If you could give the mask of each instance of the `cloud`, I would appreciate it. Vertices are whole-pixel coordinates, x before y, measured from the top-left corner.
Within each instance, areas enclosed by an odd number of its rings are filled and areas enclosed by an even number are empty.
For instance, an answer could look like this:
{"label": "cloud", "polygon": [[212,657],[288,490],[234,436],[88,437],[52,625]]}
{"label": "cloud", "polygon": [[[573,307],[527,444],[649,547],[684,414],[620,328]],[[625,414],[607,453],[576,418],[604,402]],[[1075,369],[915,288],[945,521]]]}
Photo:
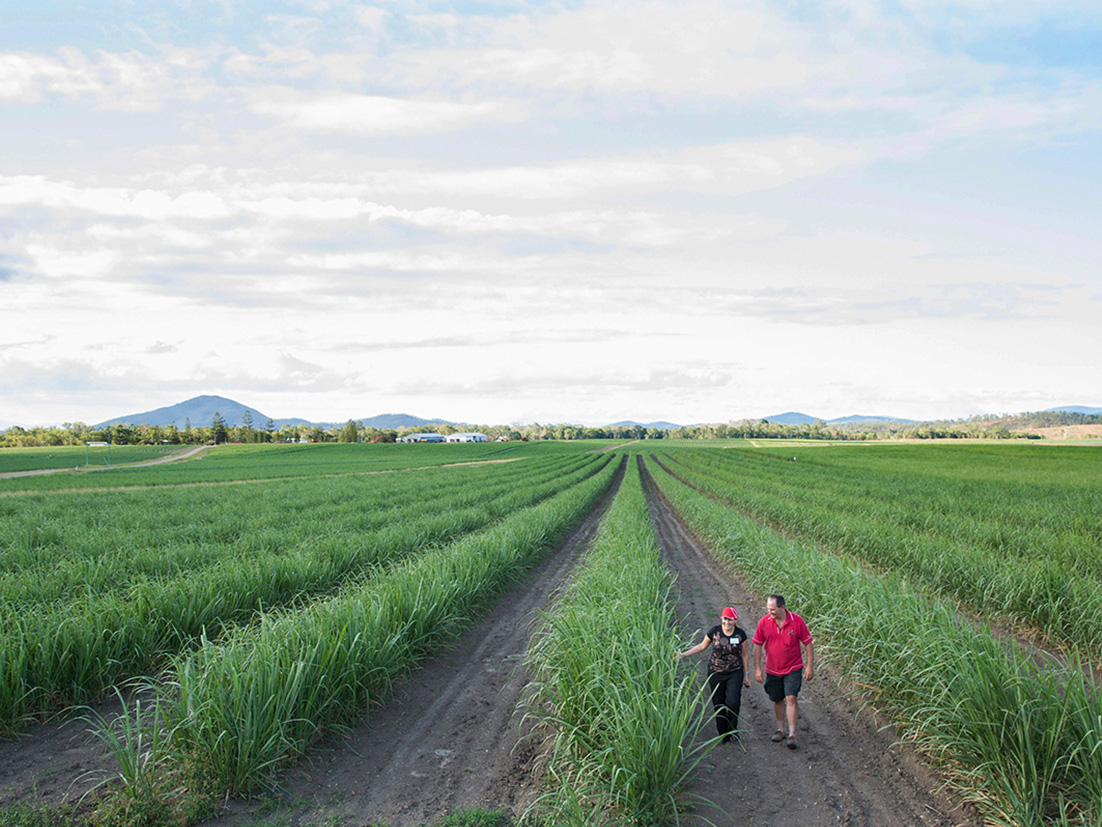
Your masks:
{"label": "cloud", "polygon": [[1053,316],[1060,308],[1059,294],[1067,290],[1044,284],[931,284],[912,287],[878,286],[865,289],[798,288],[772,289],[714,296],[716,304],[727,312],[801,324],[840,326],[892,325],[901,321],[928,319],[947,319],[983,321],[1022,321]]}
{"label": "cloud", "polygon": [[180,342],[172,343],[159,341],[146,348],[145,353],[153,355],[175,353],[179,352]]}
{"label": "cloud", "polygon": [[161,221],[173,218],[212,220],[228,218],[231,212],[222,197],[212,192],[190,191],[174,195],[162,191],[117,187],[84,186],[70,181],[54,181],[40,175],[0,176],[0,206],[31,206],[56,210],[70,209],[110,216]]}
{"label": "cloud", "polygon": [[[785,48],[783,18],[751,3],[737,7],[711,2],[607,2],[528,10],[526,14],[469,19],[464,27],[451,25],[450,50],[424,50],[403,56],[404,60],[389,76],[394,83],[492,89],[519,88],[578,93],[718,97],[755,93],[798,82],[805,74],[799,50]],[[463,55],[460,61],[453,59],[456,49]]]}
{"label": "cloud", "polygon": [[404,167],[368,174],[363,184],[396,193],[507,197],[520,201],[577,199],[591,194],[614,193],[620,199],[632,195],[671,191],[701,194],[740,194],[829,173],[875,156],[866,142],[830,141],[799,135],[769,140],[751,140],[687,146],[683,149],[593,156],[581,159],[525,165],[497,166],[484,164],[472,169],[421,169]]}
{"label": "cloud", "polygon": [[654,392],[659,388],[663,394],[678,391],[704,392],[727,386],[733,378],[727,371],[713,367],[690,367],[658,364],[635,370],[620,365],[603,369],[597,367],[581,370],[575,368],[568,371],[548,369],[537,374],[498,371],[469,376],[462,379],[433,377],[398,379],[390,384],[389,392],[399,395],[417,396],[431,393],[446,396],[503,398],[512,396],[537,397],[565,394],[581,398],[591,395],[611,395],[639,392]]}
{"label": "cloud", "polygon": [[[280,9],[170,4],[137,26],[107,5],[95,40],[72,41],[72,26],[43,30],[40,45],[0,51],[0,93],[10,150],[0,161],[0,283],[8,312],[0,350],[36,405],[70,404],[66,383],[133,400],[151,389],[193,394],[218,390],[323,400],[359,416],[364,397],[448,414],[452,391],[467,410],[630,415],[665,406],[711,418],[745,398],[782,401],[775,388],[813,388],[817,399],[922,400],[939,387],[964,388],[975,374],[959,365],[983,353],[993,399],[1008,386],[1075,387],[1069,375],[1052,373],[1100,336],[1092,149],[1102,110],[1097,60],[1013,60],[1024,35],[1064,13],[1092,24],[1100,15],[1082,2],[1017,4],[1012,11],[981,0],[935,0],[936,14],[916,3],[617,0],[540,4],[509,0],[463,4],[294,0]],[[877,382],[900,371],[913,376],[912,387]],[[701,354],[754,354],[746,366]]]}
{"label": "cloud", "polygon": [[419,99],[349,94],[307,95],[286,89],[252,93],[251,108],[257,114],[282,120],[291,126],[309,131],[373,136],[420,135],[455,131],[479,124],[518,121],[524,116],[524,106],[518,102],[506,100],[485,100],[462,102],[440,99]]}
{"label": "cloud", "polygon": [[[344,343],[334,348],[334,352],[360,354],[375,352],[408,351],[424,349],[433,350],[467,350],[488,349],[534,345],[551,345],[600,344],[625,335],[625,330],[614,328],[593,328],[558,330],[534,330],[527,326],[518,329],[479,333],[419,338],[397,337],[372,341],[358,341]],[[648,338],[677,336],[682,334],[650,331],[642,335]]]}
{"label": "cloud", "polygon": [[0,52],[0,98],[20,103],[34,103],[53,96],[80,102],[86,101],[103,110],[140,112],[160,112],[165,98],[194,100],[204,97],[211,91],[212,84],[205,74],[211,63],[212,54],[205,50],[179,49],[164,45],[151,54],[97,50],[90,55],[77,48],[65,45],[51,55],[28,52]]}
{"label": "cloud", "polygon": [[15,350],[48,344],[54,337],[50,335],[41,335],[40,337],[30,340],[0,342],[0,351],[9,350]]}

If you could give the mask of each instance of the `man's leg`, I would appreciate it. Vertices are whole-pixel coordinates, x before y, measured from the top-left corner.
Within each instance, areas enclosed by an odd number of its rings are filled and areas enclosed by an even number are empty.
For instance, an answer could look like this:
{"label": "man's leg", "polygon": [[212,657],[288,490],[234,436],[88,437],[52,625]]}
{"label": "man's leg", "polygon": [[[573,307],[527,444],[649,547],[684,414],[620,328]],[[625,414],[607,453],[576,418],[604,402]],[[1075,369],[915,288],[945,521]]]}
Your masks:
{"label": "man's leg", "polygon": [[799,711],[797,696],[802,686],[803,668],[788,674],[784,678],[784,688],[786,713],[788,728],[787,746],[791,749],[797,749],[796,739]]}
{"label": "man's leg", "polygon": [[797,696],[786,696],[784,705],[786,709],[786,714],[788,726],[788,732],[790,737],[795,737],[796,734],[799,712]]}

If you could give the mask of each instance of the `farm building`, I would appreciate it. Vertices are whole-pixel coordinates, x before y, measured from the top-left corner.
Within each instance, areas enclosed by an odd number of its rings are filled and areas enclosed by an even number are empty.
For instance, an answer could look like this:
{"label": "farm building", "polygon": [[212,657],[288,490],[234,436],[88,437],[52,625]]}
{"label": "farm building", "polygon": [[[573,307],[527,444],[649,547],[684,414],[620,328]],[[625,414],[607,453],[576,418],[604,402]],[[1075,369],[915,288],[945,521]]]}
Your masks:
{"label": "farm building", "polygon": [[488,441],[488,437],[486,435],[479,433],[457,433],[447,436],[447,442],[484,442]]}
{"label": "farm building", "polygon": [[439,434],[433,433],[412,433],[399,438],[397,441],[404,443],[440,443],[445,442],[445,437]]}

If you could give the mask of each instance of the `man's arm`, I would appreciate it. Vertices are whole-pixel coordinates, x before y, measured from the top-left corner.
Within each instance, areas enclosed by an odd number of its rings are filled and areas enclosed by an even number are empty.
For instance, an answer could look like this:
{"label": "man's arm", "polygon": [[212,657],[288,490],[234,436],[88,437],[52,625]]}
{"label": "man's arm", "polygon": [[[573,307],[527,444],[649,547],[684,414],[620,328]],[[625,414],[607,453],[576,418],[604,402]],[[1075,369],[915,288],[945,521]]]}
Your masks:
{"label": "man's arm", "polygon": [[804,647],[805,655],[805,663],[804,678],[808,681],[813,681],[815,667],[814,660],[814,651],[813,642],[809,641]]}
{"label": "man's arm", "polygon": [[755,680],[759,683],[763,683],[762,662],[762,645],[755,643],[753,649],[753,656],[755,675]]}

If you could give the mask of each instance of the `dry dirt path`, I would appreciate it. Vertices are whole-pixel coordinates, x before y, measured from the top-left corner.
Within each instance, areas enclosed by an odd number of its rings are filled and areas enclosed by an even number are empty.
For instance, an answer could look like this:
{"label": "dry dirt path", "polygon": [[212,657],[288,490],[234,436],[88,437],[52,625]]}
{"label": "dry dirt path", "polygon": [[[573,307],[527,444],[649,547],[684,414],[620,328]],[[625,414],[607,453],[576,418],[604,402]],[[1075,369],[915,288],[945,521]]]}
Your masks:
{"label": "dry dirt path", "polygon": [[[0,806],[26,805],[56,807],[65,804],[73,805],[118,767],[113,758],[107,755],[102,741],[91,732],[91,724],[76,715],[48,723],[35,724],[13,737],[0,740]],[[111,699],[94,706],[93,711],[105,719],[112,720],[123,710],[117,699]]]}
{"label": "dry dirt path", "polygon": [[159,465],[188,459],[209,449],[208,445],[200,445],[187,450],[156,459],[132,463],[126,463],[109,467],[73,467],[38,469],[29,471],[11,472],[0,474],[0,479],[11,479],[23,477],[57,473],[77,473],[84,474],[121,468],[128,469]]}
{"label": "dry dirt path", "polygon": [[[744,689],[740,720],[742,740],[712,750],[687,792],[709,799],[718,809],[700,806],[685,823],[693,827],[712,821],[715,825],[767,824],[771,827],[825,827],[829,825],[864,825],[868,827],[973,825],[979,822],[941,790],[939,781],[906,746],[895,743],[890,731],[880,729],[871,710],[861,710],[828,662],[818,663],[814,682],[806,683],[800,695],[799,749],[794,752],[770,740],[776,724],[772,705],[759,683]],[[752,635],[758,619],[764,614],[765,597],[748,589],[738,575],[723,568],[683,522],[647,476],[643,477],[665,561],[677,578],[686,647],[700,641],[704,630],[715,624],[724,605],[736,607],[740,625]],[[700,655],[698,669],[702,683],[706,675],[706,655]]]}

